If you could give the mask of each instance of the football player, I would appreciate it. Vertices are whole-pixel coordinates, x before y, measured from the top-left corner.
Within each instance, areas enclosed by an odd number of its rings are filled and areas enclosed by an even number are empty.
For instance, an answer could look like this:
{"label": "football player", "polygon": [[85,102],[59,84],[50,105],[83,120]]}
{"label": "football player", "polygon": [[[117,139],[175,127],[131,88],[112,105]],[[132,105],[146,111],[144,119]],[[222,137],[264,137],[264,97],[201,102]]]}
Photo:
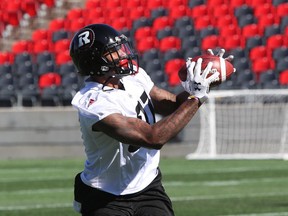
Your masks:
{"label": "football player", "polygon": [[[124,215],[151,216],[170,216],[174,215],[171,202],[162,185],[161,178],[161,172],[159,168],[160,150],[165,144],[179,133],[189,122],[202,104],[207,100],[210,83],[216,80],[219,75],[216,73],[208,78],[205,78],[213,65],[209,64],[201,74],[201,59],[196,62],[187,61],[188,74],[186,91],[176,95],[158,87],[154,84],[143,68],[138,66],[138,56],[132,49],[126,37],[108,25],[102,24],[93,24],[80,29],[74,36],[70,45],[70,55],[81,76],[86,76],[85,85],[75,96],[72,101],[72,105],[78,110],[79,119],[85,151],[87,157],[83,171],[76,175],[74,193],[74,208],[84,216],[120,216]],[[155,113],[165,116],[158,122],[155,118]]]}

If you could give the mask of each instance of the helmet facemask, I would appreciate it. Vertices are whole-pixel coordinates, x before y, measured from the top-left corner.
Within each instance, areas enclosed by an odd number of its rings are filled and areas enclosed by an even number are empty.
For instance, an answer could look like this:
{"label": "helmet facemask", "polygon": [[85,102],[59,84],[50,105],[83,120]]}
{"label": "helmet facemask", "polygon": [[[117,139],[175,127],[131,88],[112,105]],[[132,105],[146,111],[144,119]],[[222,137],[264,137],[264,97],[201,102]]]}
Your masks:
{"label": "helmet facemask", "polygon": [[[106,65],[101,66],[103,67],[107,67],[116,74],[112,75],[115,77],[122,77],[128,75],[134,74],[138,72],[138,56],[133,52],[129,43],[126,36],[122,35],[116,37],[114,41],[105,46],[103,51],[102,58],[105,63],[106,61]],[[101,68],[101,70],[107,70],[107,68]]]}

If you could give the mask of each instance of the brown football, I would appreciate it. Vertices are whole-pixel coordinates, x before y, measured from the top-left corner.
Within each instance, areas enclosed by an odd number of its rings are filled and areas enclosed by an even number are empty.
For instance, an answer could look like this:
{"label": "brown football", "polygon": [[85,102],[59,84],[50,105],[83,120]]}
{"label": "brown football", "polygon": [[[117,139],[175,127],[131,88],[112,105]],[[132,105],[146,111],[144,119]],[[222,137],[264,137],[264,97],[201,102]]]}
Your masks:
{"label": "brown football", "polygon": [[[202,56],[198,56],[191,59],[191,61],[197,61],[198,58],[202,58],[203,59],[202,64],[202,70],[204,70],[209,62],[212,62],[213,64],[212,69],[208,75],[208,77],[214,73],[218,71],[220,73],[219,80],[218,80],[210,85],[215,86],[216,86],[220,84],[229,78],[230,78],[234,71],[234,67],[233,67],[232,63],[231,63],[223,58],[218,56],[208,55],[200,55]],[[178,75],[181,81],[185,81],[187,76],[187,69],[185,64],[178,72]]]}

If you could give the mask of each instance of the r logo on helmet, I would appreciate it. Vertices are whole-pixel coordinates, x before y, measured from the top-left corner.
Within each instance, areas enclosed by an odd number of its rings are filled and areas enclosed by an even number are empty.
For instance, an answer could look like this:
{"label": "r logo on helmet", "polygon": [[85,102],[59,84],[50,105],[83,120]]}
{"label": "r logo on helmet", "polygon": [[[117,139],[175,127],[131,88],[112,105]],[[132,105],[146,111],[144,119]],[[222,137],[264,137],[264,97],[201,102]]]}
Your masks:
{"label": "r logo on helmet", "polygon": [[91,46],[93,43],[95,37],[94,36],[94,32],[89,29],[84,30],[82,33],[81,32],[78,36],[78,47],[81,48],[91,47]]}

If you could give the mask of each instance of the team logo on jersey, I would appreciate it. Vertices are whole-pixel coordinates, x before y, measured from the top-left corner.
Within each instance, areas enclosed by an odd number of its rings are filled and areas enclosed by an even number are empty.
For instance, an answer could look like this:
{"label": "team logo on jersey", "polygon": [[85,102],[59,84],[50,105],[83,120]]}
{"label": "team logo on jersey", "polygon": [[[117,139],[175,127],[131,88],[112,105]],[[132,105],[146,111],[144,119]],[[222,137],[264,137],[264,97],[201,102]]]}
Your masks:
{"label": "team logo on jersey", "polygon": [[94,33],[91,29],[84,29],[83,31],[78,34],[78,47],[82,49],[84,49],[88,47],[91,47],[93,43],[95,38]]}
{"label": "team logo on jersey", "polygon": [[94,99],[90,99],[88,105],[89,108],[95,101]]}

